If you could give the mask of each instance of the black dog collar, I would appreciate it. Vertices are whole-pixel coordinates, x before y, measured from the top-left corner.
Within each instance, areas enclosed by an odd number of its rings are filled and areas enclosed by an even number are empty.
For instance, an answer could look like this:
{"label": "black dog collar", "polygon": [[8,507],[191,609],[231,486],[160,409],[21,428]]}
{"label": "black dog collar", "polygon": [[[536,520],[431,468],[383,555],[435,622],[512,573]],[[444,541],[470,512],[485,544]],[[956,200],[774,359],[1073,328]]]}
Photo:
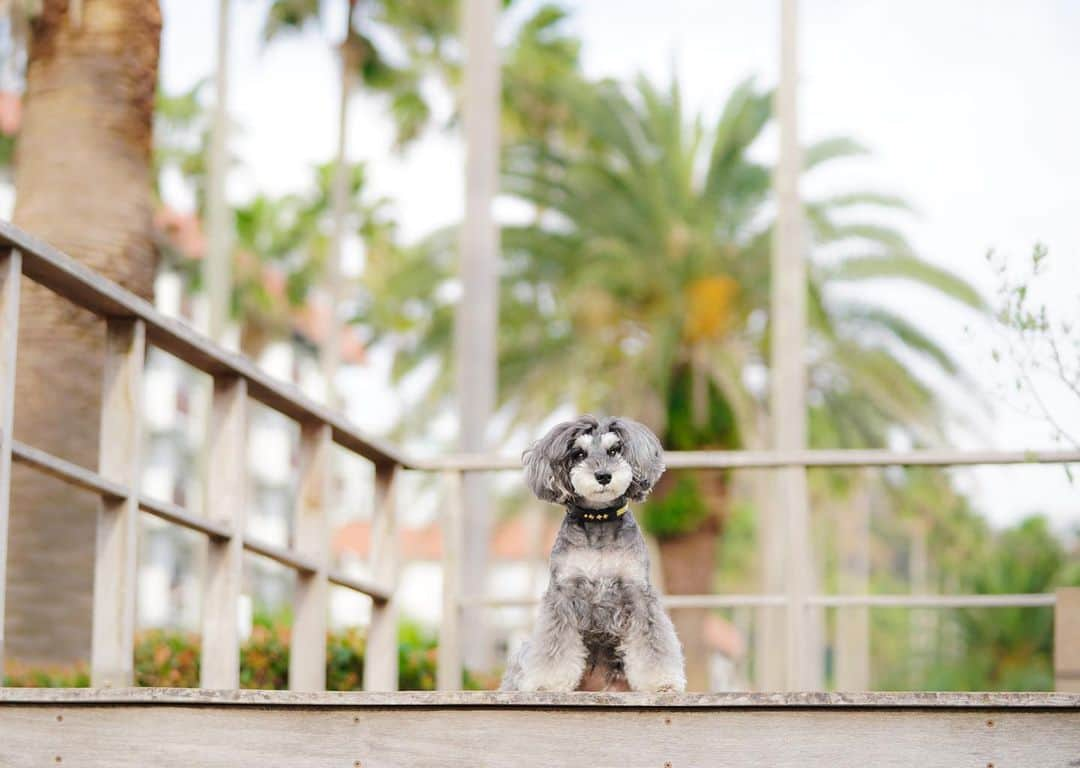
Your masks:
{"label": "black dog collar", "polygon": [[624,498],[611,507],[596,509],[585,508],[574,505],[567,505],[567,515],[573,522],[609,522],[621,519],[628,509],[628,503]]}

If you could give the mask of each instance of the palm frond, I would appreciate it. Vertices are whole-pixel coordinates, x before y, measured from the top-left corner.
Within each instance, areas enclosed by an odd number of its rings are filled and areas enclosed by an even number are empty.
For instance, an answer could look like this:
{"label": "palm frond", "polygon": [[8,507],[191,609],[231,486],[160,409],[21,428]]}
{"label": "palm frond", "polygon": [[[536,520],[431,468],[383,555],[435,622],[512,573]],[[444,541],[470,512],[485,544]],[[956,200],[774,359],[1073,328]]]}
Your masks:
{"label": "palm frond", "polygon": [[826,279],[838,282],[848,282],[872,280],[904,280],[929,288],[944,296],[981,312],[988,308],[985,300],[972,285],[951,271],[907,253],[895,254],[879,254],[851,257],[844,260],[826,271]]}

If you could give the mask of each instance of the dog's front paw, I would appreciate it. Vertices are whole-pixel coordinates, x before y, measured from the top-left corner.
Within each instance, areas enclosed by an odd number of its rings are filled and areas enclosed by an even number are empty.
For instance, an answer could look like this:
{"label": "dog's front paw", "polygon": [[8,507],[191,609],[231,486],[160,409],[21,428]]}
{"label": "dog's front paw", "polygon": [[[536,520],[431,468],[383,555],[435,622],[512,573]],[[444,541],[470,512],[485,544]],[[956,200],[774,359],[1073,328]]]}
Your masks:
{"label": "dog's front paw", "polygon": [[582,675],[582,666],[576,657],[571,656],[563,659],[535,666],[529,665],[523,670],[520,683],[520,690],[525,691],[548,692],[568,692],[576,690]]}
{"label": "dog's front paw", "polygon": [[521,682],[519,690],[529,692],[570,692],[576,690],[580,676],[560,670],[552,670],[547,674],[532,674],[523,676]]}
{"label": "dog's front paw", "polygon": [[654,693],[681,693],[686,691],[686,680],[682,669],[665,671],[656,669],[652,674],[636,674],[629,680],[632,690]]}

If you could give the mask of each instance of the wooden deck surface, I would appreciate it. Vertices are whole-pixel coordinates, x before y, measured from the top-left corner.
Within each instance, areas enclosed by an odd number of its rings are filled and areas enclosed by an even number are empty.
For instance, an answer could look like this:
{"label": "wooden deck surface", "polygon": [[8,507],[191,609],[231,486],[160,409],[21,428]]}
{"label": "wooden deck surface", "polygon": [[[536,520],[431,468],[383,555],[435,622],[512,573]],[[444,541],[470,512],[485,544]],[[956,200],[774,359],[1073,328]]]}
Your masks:
{"label": "wooden deck surface", "polygon": [[0,704],[21,704],[86,705],[103,704],[216,706],[243,705],[266,707],[426,707],[430,708],[495,707],[575,708],[586,707],[671,708],[926,708],[963,709],[980,708],[1080,710],[1080,693],[1027,692],[793,692],[760,693],[752,692],[656,694],[634,692],[612,693],[531,693],[484,691],[433,692],[417,691],[391,692],[308,692],[265,690],[222,690],[136,687],[111,689],[73,688],[0,688]]}
{"label": "wooden deck surface", "polygon": [[688,766],[832,768],[882,766],[1069,768],[1080,767],[1080,695],[1053,693],[750,693],[664,695],[636,694],[531,694],[486,692],[320,693],[162,689],[0,689],[0,764],[6,768],[63,764],[96,768],[277,766],[363,768],[391,766],[548,768],[555,766],[682,768]]}

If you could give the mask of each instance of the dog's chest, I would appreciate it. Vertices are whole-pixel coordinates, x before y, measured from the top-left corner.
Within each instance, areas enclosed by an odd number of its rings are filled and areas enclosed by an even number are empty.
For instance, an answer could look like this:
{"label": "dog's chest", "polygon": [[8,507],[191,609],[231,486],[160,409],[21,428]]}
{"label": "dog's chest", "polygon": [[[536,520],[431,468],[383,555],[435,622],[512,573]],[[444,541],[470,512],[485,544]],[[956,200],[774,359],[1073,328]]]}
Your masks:
{"label": "dog's chest", "polygon": [[554,560],[556,578],[560,580],[575,580],[583,578],[592,581],[622,580],[628,582],[644,582],[646,578],[645,565],[635,551],[621,548],[572,547],[560,553]]}

